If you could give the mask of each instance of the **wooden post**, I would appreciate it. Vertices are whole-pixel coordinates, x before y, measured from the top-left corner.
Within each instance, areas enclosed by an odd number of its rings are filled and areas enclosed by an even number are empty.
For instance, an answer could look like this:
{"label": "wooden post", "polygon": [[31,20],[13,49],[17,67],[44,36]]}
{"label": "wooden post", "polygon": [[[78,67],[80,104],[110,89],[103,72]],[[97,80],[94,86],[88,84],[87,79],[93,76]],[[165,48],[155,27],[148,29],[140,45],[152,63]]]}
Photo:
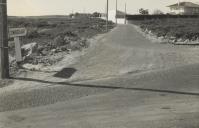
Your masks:
{"label": "wooden post", "polygon": [[15,44],[15,48],[16,58],[17,62],[22,62],[23,60],[21,50],[21,39],[20,38],[22,37],[15,37],[14,40]]}
{"label": "wooden post", "polygon": [[16,55],[15,53],[16,57],[16,60],[18,63],[23,61],[21,50],[21,41],[22,43],[21,39],[24,35],[25,37],[27,33],[27,29],[25,28],[10,28],[9,31],[9,36],[10,38],[14,38],[15,47],[15,51]]}
{"label": "wooden post", "polygon": [[0,58],[0,78],[5,79],[5,78],[9,78],[9,64],[8,47],[8,40],[7,23],[7,0],[0,0],[0,55],[1,53]]}

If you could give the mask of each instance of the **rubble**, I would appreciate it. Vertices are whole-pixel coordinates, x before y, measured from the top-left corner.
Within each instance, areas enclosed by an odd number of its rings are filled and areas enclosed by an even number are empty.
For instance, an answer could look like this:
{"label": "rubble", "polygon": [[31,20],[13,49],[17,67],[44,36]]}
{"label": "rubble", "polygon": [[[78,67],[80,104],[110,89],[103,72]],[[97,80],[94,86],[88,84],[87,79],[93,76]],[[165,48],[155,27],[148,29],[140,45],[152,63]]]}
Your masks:
{"label": "rubble", "polygon": [[28,57],[32,55],[32,54],[37,52],[38,48],[38,44],[36,42],[32,42],[34,43],[31,43],[24,45],[21,47],[22,53],[23,56]]}
{"label": "rubble", "polygon": [[[26,44],[22,46],[22,50],[23,62],[21,63],[23,68],[37,70],[44,66],[50,66],[56,63],[62,59],[64,55],[70,54],[74,51],[80,51],[84,48],[88,48],[89,44],[87,39],[92,37],[98,34],[106,32],[105,26],[106,22],[104,20],[96,18],[92,18],[90,19],[86,17],[81,17],[83,18],[78,18],[70,19],[63,21],[63,19],[56,18],[56,23],[54,19],[41,19],[38,23],[36,20],[26,19],[12,19],[9,23],[9,27],[17,27],[20,25],[28,29],[28,35],[22,39],[24,44]],[[14,43],[9,45],[11,56],[14,56]],[[16,61],[12,61],[11,67],[18,69]],[[110,29],[114,27],[114,23],[110,23]]]}

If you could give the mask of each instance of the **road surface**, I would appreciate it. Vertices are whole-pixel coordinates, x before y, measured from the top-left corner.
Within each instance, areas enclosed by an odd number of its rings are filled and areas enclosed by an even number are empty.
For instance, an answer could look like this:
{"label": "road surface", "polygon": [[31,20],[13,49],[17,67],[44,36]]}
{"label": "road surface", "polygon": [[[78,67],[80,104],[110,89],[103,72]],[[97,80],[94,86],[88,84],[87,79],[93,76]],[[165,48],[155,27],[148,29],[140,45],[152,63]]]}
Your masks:
{"label": "road surface", "polygon": [[[4,88],[0,92],[0,111],[0,128],[79,128],[169,128],[199,128],[199,50],[197,47],[183,46],[176,46],[165,44],[154,43],[144,38],[144,36],[137,32],[133,26],[129,25],[120,25],[112,31],[98,39],[95,46],[90,49],[86,54],[78,58],[77,62],[68,66],[63,70],[57,73],[43,73],[39,72],[25,73],[24,77],[17,78],[14,85]],[[64,65],[64,61],[60,64]]]}

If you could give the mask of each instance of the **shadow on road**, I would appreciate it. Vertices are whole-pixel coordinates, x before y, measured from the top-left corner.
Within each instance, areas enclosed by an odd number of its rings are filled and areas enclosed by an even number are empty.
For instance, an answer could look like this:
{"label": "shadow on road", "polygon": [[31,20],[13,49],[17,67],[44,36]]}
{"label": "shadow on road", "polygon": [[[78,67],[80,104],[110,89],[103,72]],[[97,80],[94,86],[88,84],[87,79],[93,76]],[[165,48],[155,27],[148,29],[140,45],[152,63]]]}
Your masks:
{"label": "shadow on road", "polygon": [[60,85],[71,86],[78,87],[93,88],[107,89],[116,90],[114,89],[123,90],[138,91],[153,92],[168,93],[172,94],[185,95],[199,96],[199,93],[185,92],[179,91],[165,90],[157,89],[141,88],[136,88],[122,87],[112,86],[96,85],[82,84],[78,84],[66,82],[54,82],[41,80],[29,78],[19,78],[15,77],[17,78],[12,78],[10,79],[25,81],[37,82],[46,84],[57,85],[55,84]]}
{"label": "shadow on road", "polygon": [[54,77],[56,77],[68,79],[77,71],[75,68],[65,68],[63,69],[59,72],[54,75]]}

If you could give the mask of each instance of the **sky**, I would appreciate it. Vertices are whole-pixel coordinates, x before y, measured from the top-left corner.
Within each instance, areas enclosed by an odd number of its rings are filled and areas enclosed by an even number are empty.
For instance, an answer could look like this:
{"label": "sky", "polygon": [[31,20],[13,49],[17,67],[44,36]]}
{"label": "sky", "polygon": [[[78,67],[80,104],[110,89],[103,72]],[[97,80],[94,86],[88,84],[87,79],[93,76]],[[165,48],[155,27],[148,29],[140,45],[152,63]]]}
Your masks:
{"label": "sky", "polygon": [[[30,16],[51,15],[64,15],[69,14],[73,12],[78,12],[91,13],[96,11],[101,12],[105,12],[106,4],[106,0],[7,0],[8,4],[8,15],[13,16]],[[165,12],[169,11],[167,7],[168,5],[173,4],[178,2],[178,0],[118,0],[118,9],[122,11],[124,10],[125,2],[127,3],[127,12],[131,14],[134,14],[139,12],[137,11],[141,8],[150,9],[148,10],[152,13],[154,10],[159,9]],[[115,9],[115,1],[117,0],[109,0],[110,7],[108,8],[111,10]],[[199,0],[185,0],[192,2],[199,3]]]}

